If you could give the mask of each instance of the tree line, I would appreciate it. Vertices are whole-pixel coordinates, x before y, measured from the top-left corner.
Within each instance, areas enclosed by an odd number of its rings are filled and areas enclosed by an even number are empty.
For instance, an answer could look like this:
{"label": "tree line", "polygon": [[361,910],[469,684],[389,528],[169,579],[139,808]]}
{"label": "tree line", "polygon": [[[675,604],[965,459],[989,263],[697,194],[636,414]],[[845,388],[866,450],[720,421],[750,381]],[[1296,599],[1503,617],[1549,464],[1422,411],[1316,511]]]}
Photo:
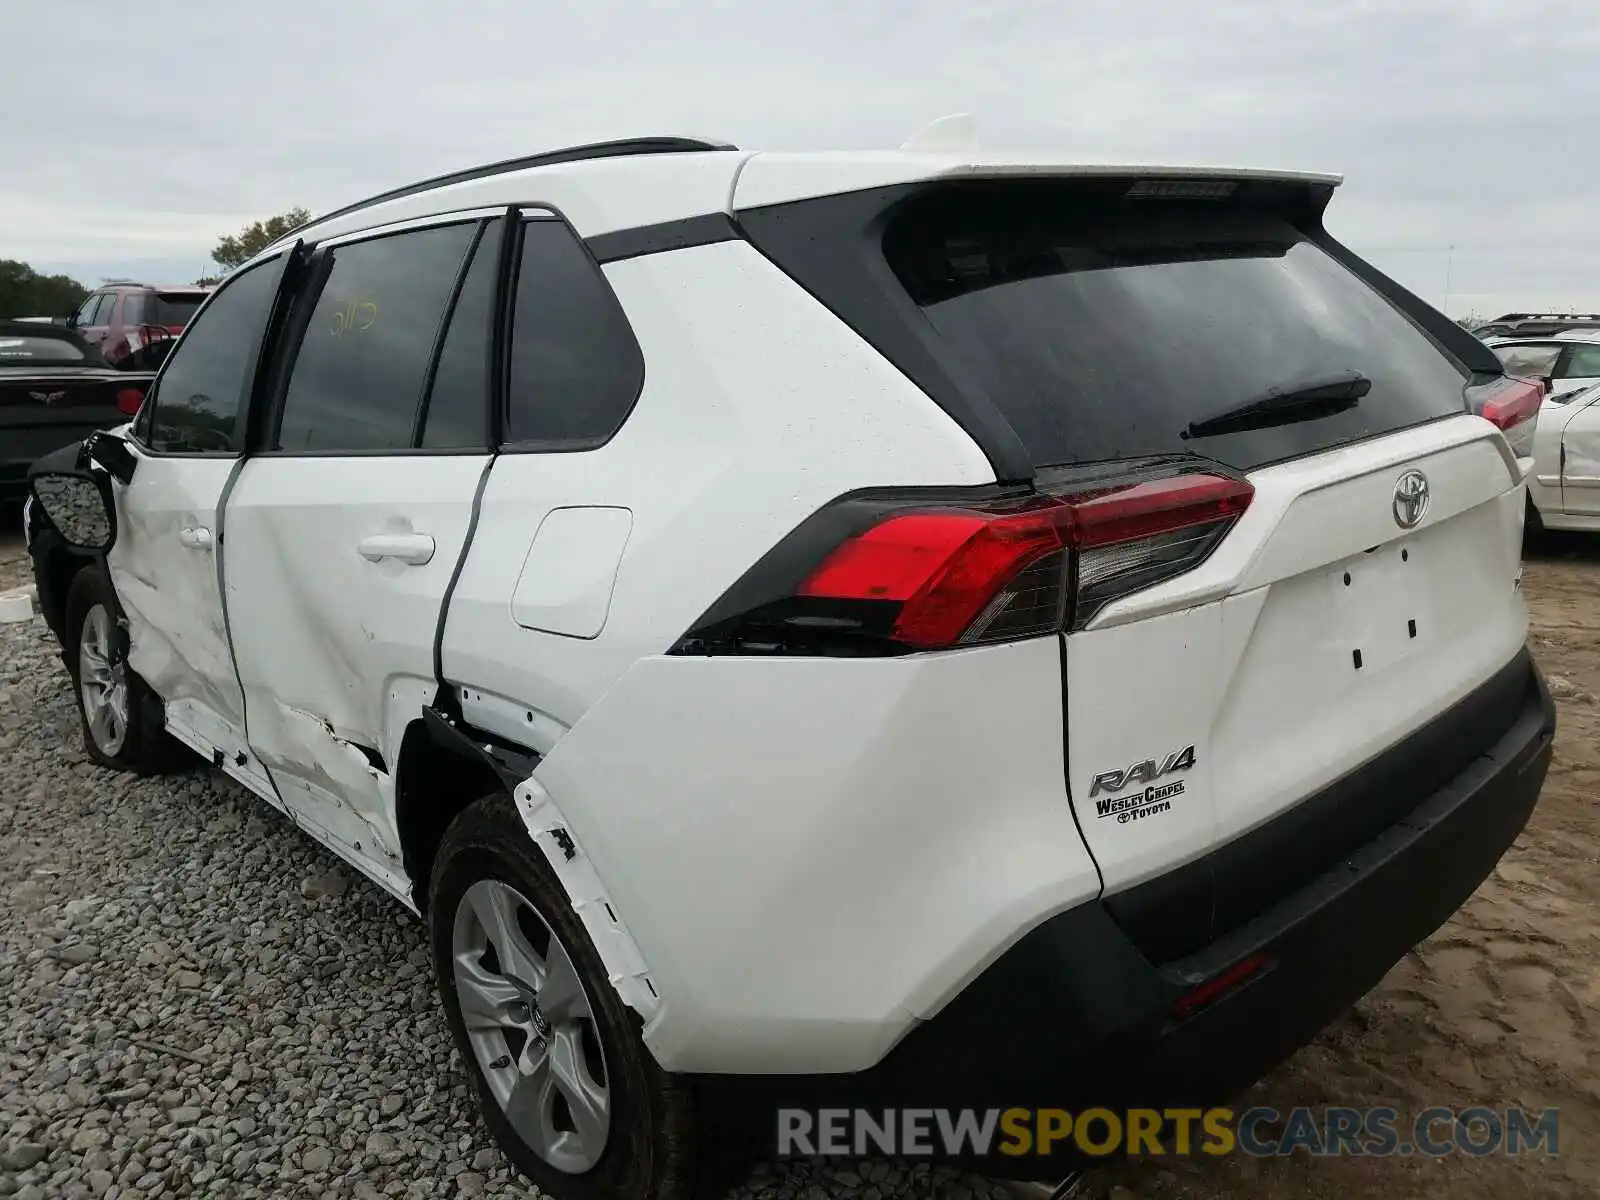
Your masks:
{"label": "tree line", "polygon": [[[0,258],[0,319],[35,316],[58,317],[74,311],[94,288],[64,274],[42,275],[25,262]],[[220,237],[210,256],[219,270],[194,281],[203,286],[215,285],[223,275],[243,264],[268,245],[310,221],[313,215],[303,207],[295,207],[281,214],[248,224],[236,234]]]}

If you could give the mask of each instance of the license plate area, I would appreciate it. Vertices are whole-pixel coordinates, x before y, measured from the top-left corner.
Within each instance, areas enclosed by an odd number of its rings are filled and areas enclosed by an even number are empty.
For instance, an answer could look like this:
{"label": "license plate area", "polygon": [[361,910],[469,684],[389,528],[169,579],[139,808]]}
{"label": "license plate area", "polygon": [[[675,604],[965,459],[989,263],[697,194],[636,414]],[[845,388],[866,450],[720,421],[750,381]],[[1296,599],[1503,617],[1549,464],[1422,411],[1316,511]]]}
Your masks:
{"label": "license plate area", "polygon": [[1409,539],[1377,547],[1332,568],[1324,581],[1330,600],[1330,626],[1324,643],[1343,654],[1345,669],[1359,676],[1381,672],[1415,655],[1434,643],[1438,630],[1435,588],[1438,577],[1428,570],[1423,539]]}

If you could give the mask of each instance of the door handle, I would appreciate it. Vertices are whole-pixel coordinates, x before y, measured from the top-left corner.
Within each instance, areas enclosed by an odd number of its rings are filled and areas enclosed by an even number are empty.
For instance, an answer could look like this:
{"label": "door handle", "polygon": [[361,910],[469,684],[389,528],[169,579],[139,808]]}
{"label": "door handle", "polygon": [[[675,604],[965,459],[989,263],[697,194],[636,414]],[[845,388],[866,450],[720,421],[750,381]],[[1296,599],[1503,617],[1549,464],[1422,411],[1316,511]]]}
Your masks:
{"label": "door handle", "polygon": [[193,549],[208,550],[213,546],[212,532],[206,527],[186,527],[179,530],[178,536],[180,543]]}
{"label": "door handle", "polygon": [[423,565],[429,563],[435,552],[435,541],[430,535],[419,533],[401,534],[375,534],[364,537],[359,541],[357,548],[361,556],[373,562],[379,562],[385,559],[393,559],[412,565]]}

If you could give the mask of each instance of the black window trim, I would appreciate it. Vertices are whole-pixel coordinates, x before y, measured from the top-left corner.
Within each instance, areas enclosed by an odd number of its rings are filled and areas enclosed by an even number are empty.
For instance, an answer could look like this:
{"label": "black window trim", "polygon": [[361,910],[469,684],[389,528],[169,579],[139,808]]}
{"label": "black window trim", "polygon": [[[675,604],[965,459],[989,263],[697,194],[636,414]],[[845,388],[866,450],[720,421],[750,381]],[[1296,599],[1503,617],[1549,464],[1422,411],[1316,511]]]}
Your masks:
{"label": "black window trim", "polygon": [[443,335],[471,261],[471,250],[480,243],[485,225],[508,212],[505,208],[480,206],[394,222],[329,237],[311,247],[307,282],[295,294],[293,309],[273,358],[271,381],[262,400],[264,408],[260,436],[249,453],[256,458],[364,458],[426,456],[484,456],[491,453],[491,446],[442,448],[416,446],[420,428],[414,419],[410,446],[360,449],[284,449],[274,446],[279,437],[287,392],[296,360],[318,298],[334,259],[328,252],[341,247],[434,228],[473,224],[478,225],[433,339],[425,385],[429,391],[443,344]]}
{"label": "black window trim", "polygon": [[[147,398],[128,433],[140,453],[152,458],[205,459],[237,459],[249,456],[251,431],[260,405],[260,386],[270,363],[270,345],[286,314],[286,297],[298,283],[293,266],[296,259],[303,259],[306,253],[303,243],[296,241],[274,253],[253,261],[228,276],[205,297],[164,359],[147,392]],[[184,339],[215,299],[240,279],[256,270],[271,268],[275,263],[281,274],[269,307],[268,319],[251,350],[251,366],[246,375],[235,428],[234,447],[226,451],[194,451],[157,449],[151,443],[150,429],[159,400],[159,392],[170,364],[176,357]]]}

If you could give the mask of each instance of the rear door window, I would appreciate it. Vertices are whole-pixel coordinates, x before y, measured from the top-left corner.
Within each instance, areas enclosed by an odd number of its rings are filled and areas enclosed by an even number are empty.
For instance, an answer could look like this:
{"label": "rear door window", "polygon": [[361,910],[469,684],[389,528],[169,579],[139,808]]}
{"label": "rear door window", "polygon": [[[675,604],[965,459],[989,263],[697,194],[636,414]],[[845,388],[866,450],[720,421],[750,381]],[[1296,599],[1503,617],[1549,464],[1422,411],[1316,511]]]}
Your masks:
{"label": "rear door window", "polygon": [[478,225],[463,223],[379,237],[332,247],[322,286],[290,370],[276,446],[287,452],[372,452],[410,448],[437,339]]}
{"label": "rear door window", "polygon": [[[913,200],[889,223],[883,243],[887,261],[957,370],[980,386],[1010,422],[1037,466],[1070,465],[1190,451],[1245,470],[1464,411],[1465,371],[1393,306],[1281,217],[1217,202],[1129,199],[1101,188],[1007,183],[959,185]],[[1354,375],[1369,381],[1371,389],[1347,410],[1244,431],[1198,434],[1191,427],[1249,402]]]}
{"label": "rear door window", "polygon": [[472,259],[456,298],[430,386],[420,445],[430,449],[485,449],[489,442],[490,386],[489,367],[491,339],[503,221],[496,221],[486,227],[472,252]]}

